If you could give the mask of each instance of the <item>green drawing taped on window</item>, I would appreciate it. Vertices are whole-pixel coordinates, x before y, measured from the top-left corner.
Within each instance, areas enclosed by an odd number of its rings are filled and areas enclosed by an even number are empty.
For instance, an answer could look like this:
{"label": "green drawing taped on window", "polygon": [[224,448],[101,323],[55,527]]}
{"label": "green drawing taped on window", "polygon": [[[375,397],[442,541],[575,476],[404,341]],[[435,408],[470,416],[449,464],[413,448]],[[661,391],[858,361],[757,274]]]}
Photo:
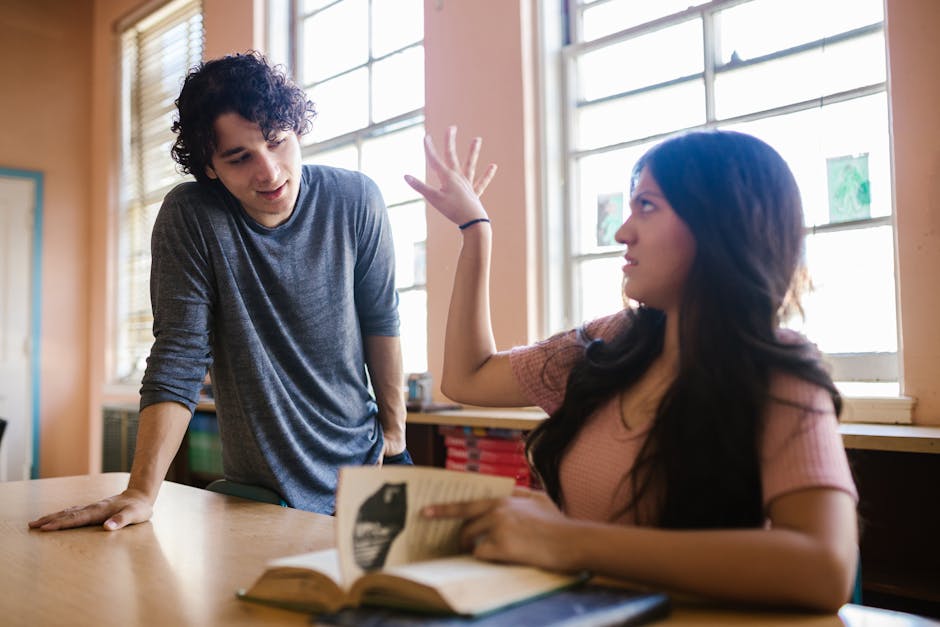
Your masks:
{"label": "green drawing taped on window", "polygon": [[597,233],[596,242],[598,246],[607,246],[616,245],[615,235],[623,221],[623,192],[597,194]]}
{"label": "green drawing taped on window", "polygon": [[829,216],[830,222],[842,222],[870,218],[871,200],[868,160],[868,153],[859,155],[838,157],[827,159],[827,171],[829,199]]}

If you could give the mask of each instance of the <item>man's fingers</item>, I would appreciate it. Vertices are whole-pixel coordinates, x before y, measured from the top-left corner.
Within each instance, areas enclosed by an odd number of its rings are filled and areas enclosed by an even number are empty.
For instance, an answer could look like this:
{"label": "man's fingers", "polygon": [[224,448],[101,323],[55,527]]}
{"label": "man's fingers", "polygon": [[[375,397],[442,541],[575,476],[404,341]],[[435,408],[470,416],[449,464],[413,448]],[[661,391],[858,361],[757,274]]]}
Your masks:
{"label": "man's fingers", "polygon": [[30,528],[46,531],[50,531],[101,524],[107,529],[114,530],[149,519],[152,509],[146,501],[139,499],[123,498],[119,495],[90,505],[72,507],[44,516],[28,523]]}
{"label": "man's fingers", "polygon": [[44,531],[48,531],[85,526],[92,524],[96,524],[100,519],[96,513],[89,511],[93,506],[83,508],[79,507],[74,507],[52,514],[43,517],[28,524],[32,528],[37,528]]}

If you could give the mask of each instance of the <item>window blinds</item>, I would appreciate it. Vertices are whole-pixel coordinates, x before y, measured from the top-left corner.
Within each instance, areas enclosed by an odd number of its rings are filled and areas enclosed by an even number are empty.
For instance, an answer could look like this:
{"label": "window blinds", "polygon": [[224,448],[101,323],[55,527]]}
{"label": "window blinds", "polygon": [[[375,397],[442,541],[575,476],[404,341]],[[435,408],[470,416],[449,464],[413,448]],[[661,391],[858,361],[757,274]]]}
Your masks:
{"label": "window blinds", "polygon": [[121,132],[122,149],[118,229],[116,298],[117,302],[114,370],[115,378],[126,383],[139,383],[152,342],[152,315],[149,293],[150,256],[150,235],[156,215],[165,194],[174,186],[187,178],[179,173],[169,152],[176,136],[170,131],[175,114],[175,101],[187,72],[202,60],[204,37],[201,2],[197,0],[175,0],[128,27],[121,34],[122,55]]}

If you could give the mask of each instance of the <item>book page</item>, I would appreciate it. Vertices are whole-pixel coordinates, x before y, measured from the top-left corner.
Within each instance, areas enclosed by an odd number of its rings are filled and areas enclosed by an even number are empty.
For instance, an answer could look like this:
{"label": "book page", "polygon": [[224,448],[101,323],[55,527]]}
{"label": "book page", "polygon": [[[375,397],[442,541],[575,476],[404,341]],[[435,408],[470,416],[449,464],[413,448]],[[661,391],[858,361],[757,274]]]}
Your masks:
{"label": "book page", "polygon": [[581,576],[555,573],[528,566],[492,563],[478,560],[469,555],[459,555],[416,563],[395,566],[383,571],[389,575],[415,582],[433,589],[444,599],[452,610],[461,614],[478,614],[569,586],[581,580]]}
{"label": "book page", "polygon": [[340,469],[336,505],[336,525],[340,567],[344,581],[351,582],[365,572],[459,553],[459,530],[463,520],[431,520],[421,517],[420,510],[427,505],[511,496],[515,481],[511,478],[412,466],[359,466]]}
{"label": "book page", "polygon": [[326,576],[344,590],[348,590],[349,587],[343,579],[341,574],[337,549],[327,549],[318,551],[294,555],[275,559],[268,562],[267,568],[302,568],[316,571]]}
{"label": "book page", "polygon": [[335,611],[349,603],[348,587],[341,584],[338,555],[336,549],[329,549],[270,560],[260,578],[247,590],[239,590],[237,594],[239,598],[250,601],[265,603],[281,607],[303,611]]}

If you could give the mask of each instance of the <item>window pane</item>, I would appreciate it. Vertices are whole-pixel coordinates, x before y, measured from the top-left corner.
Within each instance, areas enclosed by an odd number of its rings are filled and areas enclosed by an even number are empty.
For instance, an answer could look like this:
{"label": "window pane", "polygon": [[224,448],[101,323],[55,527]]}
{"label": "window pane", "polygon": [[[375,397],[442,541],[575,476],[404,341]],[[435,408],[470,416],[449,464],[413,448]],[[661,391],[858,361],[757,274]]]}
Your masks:
{"label": "window pane", "polygon": [[368,62],[368,25],[367,0],[345,0],[305,19],[303,23],[303,84],[313,83]]}
{"label": "window pane", "polygon": [[715,88],[716,113],[719,118],[726,118],[769,109],[779,106],[811,99],[885,81],[886,71],[883,32],[826,47],[734,70],[719,73],[716,77]]}
{"label": "window pane", "polygon": [[165,194],[172,186],[188,178],[180,175],[168,154],[175,138],[170,129],[176,112],[173,104],[183,77],[202,57],[203,32],[201,8],[198,2],[177,2],[168,4],[123,32],[121,38],[121,108],[120,125],[122,157],[115,267],[115,332],[112,376],[123,383],[139,383],[153,340],[149,291],[150,239],[154,221]]}
{"label": "window pane", "polygon": [[330,4],[336,0],[303,0],[303,8],[304,14],[315,10],[320,9]]}
{"label": "window pane", "polygon": [[682,11],[690,7],[703,4],[710,0],[658,0],[654,2],[649,0],[612,0],[612,1],[585,8],[583,12],[583,40],[588,41],[669,15]]}
{"label": "window pane", "polygon": [[[672,27],[660,30],[584,54],[576,61],[581,99],[590,101],[604,96],[623,92],[685,76],[697,74],[703,72],[703,52],[701,19],[695,19]],[[619,71],[611,70],[620,67]]]}
{"label": "window pane", "polygon": [[575,229],[578,237],[571,239],[577,246],[574,254],[588,254],[610,250],[610,246],[621,246],[617,244],[602,245],[598,243],[598,227],[603,225],[599,220],[599,216],[606,213],[604,205],[612,196],[621,195],[623,219],[628,215],[628,202],[630,183],[630,174],[635,163],[654,143],[650,142],[628,148],[590,156],[582,158],[577,165],[579,200]]}
{"label": "window pane", "polygon": [[312,131],[304,137],[304,143],[317,142],[367,126],[368,122],[368,71],[364,68],[319,84],[309,92],[318,112],[313,124]]}
{"label": "window pane", "polygon": [[704,124],[705,120],[705,98],[703,81],[696,80],[653,91],[583,107],[578,110],[577,148],[582,150],[600,147],[656,134]]}
{"label": "window pane", "polygon": [[372,23],[373,32],[372,53],[374,57],[380,57],[393,51],[422,40],[424,36],[424,25],[423,0],[383,0],[372,3],[373,18]]}
{"label": "window pane", "polygon": [[884,93],[870,96],[828,106],[726,127],[755,135],[772,145],[788,163],[800,187],[807,225],[822,225],[830,222],[830,205],[827,175],[827,160],[848,155],[865,155],[869,174],[870,217],[891,216],[893,204],[889,144],[887,99]]}
{"label": "window pane", "polygon": [[302,160],[306,164],[315,164],[341,168],[354,171],[359,169],[358,160],[358,148],[353,144],[349,144],[333,150],[320,152],[307,156]]}
{"label": "window pane", "polygon": [[424,129],[422,124],[362,142],[362,171],[375,181],[382,193],[387,206],[418,198],[419,196],[402,178],[407,173],[420,177],[425,171],[423,147]]}
{"label": "window pane", "polygon": [[400,333],[402,349],[403,369],[405,373],[418,373],[427,371],[427,295],[425,290],[411,290],[399,293],[399,312],[401,324]]}
{"label": "window pane", "polygon": [[589,260],[580,263],[578,270],[580,315],[578,323],[614,313],[624,308],[623,295],[623,275],[622,268],[624,261],[622,257]]}
{"label": "window pane", "polygon": [[895,287],[892,226],[882,226],[873,228],[824,233],[807,237],[807,264],[810,270],[814,289],[802,298],[806,316],[806,322],[799,328],[826,353],[897,352]]}
{"label": "window pane", "polygon": [[373,121],[377,122],[424,107],[424,46],[417,46],[375,63],[373,67]]}
{"label": "window pane", "polygon": [[426,281],[426,272],[425,257],[427,233],[424,200],[393,207],[389,209],[389,213],[395,245],[396,265],[396,288],[425,285]]}
{"label": "window pane", "polygon": [[290,37],[292,21],[290,17],[290,0],[268,0],[267,29],[267,46],[266,55],[270,62],[276,65],[281,65],[290,68]]}
{"label": "window pane", "polygon": [[717,13],[715,22],[718,26],[721,64],[730,62],[733,54],[742,60],[750,59],[883,21],[883,0],[760,0],[740,5]]}
{"label": "window pane", "polygon": [[168,132],[172,125],[175,112],[167,111],[158,114],[150,110],[150,119],[147,123],[141,122],[139,126],[141,141],[138,152],[142,168],[140,173],[144,187],[145,199],[150,200],[155,194],[162,197],[169,187],[181,181],[181,177],[176,168],[176,163],[169,157],[171,149],[175,141],[175,136]]}

